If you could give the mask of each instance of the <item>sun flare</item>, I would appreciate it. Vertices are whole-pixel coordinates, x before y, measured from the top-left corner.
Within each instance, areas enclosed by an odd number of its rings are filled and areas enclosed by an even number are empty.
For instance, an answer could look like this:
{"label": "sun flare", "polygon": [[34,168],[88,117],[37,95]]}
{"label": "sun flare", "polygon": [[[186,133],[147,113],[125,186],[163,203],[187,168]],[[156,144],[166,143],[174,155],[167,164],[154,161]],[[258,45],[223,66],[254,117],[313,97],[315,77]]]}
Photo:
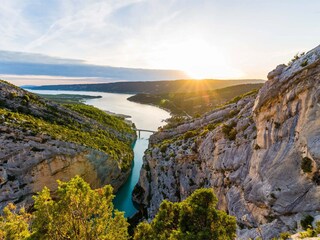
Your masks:
{"label": "sun flare", "polygon": [[164,49],[160,50],[157,60],[162,61],[161,67],[168,68],[174,68],[182,70],[190,77],[195,79],[214,78],[239,78],[243,76],[243,73],[239,70],[233,67],[229,64],[225,54],[222,49],[217,48],[214,44],[211,44],[199,38],[190,38],[183,42],[168,44]]}

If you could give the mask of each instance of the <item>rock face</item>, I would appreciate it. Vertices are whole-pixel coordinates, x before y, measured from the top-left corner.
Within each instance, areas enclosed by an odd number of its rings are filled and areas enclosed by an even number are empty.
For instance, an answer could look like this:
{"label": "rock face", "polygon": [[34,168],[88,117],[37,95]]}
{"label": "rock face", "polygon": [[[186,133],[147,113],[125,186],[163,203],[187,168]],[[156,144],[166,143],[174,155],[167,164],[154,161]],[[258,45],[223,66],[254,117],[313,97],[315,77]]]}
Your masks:
{"label": "rock face", "polygon": [[[41,190],[46,186],[54,191],[57,187],[57,180],[67,181],[78,174],[94,188],[98,188],[107,184],[111,184],[116,190],[124,183],[130,172],[130,169],[123,170],[117,161],[111,156],[103,151],[72,142],[64,141],[55,138],[46,132],[40,124],[29,129],[29,124],[20,119],[16,119],[13,114],[17,113],[25,113],[25,116],[32,116],[42,120],[47,119],[57,121],[64,125],[66,121],[73,121],[73,124],[84,124],[89,127],[95,125],[100,129],[112,133],[121,140],[126,139],[128,143],[134,141],[134,134],[119,132],[110,126],[104,125],[61,106],[43,99],[0,80],[0,199],[0,211],[10,202],[20,205],[30,206],[32,203],[32,195]],[[128,155],[133,156],[132,150]]]}
{"label": "rock face", "polygon": [[[79,175],[94,188],[97,188],[110,183],[116,190],[122,185],[130,172],[121,172],[121,170],[112,158],[102,152],[75,144],[41,137],[34,139],[28,136],[20,134],[14,131],[9,133],[7,128],[0,127],[0,140],[1,144],[0,151],[0,157],[1,161],[0,168],[0,204],[2,208],[10,202],[18,204],[26,204],[28,207],[32,202],[31,196],[35,193],[41,190],[46,186],[55,191],[57,184],[56,180],[69,181],[74,175]],[[10,139],[13,135],[16,141],[11,143]],[[41,142],[36,141],[41,139]]]}
{"label": "rock face", "polygon": [[226,211],[230,214],[236,216],[238,224],[238,239],[244,239],[261,237],[268,239],[277,236],[280,232],[289,231],[298,227],[301,219],[307,215],[318,215],[320,210],[320,63],[320,45],[292,63],[290,66],[281,65],[268,74],[268,80],[256,96],[252,95],[207,114],[203,117],[189,121],[165,132],[159,132],[152,136],[150,146],[145,155],[139,181],[134,192],[134,199],[146,209],[148,218],[152,218],[156,213],[160,203],[165,199],[176,201],[184,199],[199,187],[213,187],[219,200],[218,207]]}

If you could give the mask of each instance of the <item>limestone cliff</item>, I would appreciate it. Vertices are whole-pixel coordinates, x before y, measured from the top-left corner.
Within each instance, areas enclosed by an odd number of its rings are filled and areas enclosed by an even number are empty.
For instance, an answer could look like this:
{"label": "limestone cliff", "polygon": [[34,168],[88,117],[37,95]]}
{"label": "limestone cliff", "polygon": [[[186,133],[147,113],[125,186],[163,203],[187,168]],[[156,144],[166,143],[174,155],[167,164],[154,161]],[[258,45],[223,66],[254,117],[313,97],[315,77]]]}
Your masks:
{"label": "limestone cliff", "polygon": [[239,229],[237,238],[242,239],[261,237],[268,240],[282,232],[294,229],[298,226],[301,218],[308,214],[317,216],[320,209],[320,57],[320,45],[294,62],[289,66],[281,65],[268,74],[268,80],[256,95],[250,95],[243,98],[238,101],[211,112],[200,118],[194,119],[169,130],[156,133],[152,136],[149,148],[146,152],[140,176],[139,182],[134,191],[134,199],[144,207],[150,219],[155,215],[160,204],[163,199],[178,201],[185,198],[196,189],[200,187],[213,187],[219,200],[218,207],[237,217]]}
{"label": "limestone cliff", "polygon": [[[87,116],[85,112],[81,113],[68,108],[46,100],[3,81],[0,81],[0,211],[9,201],[17,204],[30,206],[32,202],[31,196],[46,186],[54,191],[57,186],[56,179],[66,181],[77,175],[81,176],[95,188],[110,184],[117,190],[124,182],[130,173],[130,169],[127,165],[132,163],[133,155],[131,145],[135,138],[135,134],[123,120],[108,116],[91,107],[82,105],[78,108],[82,110],[92,111],[99,114],[99,118],[95,119]],[[107,125],[107,119],[111,124]]]}

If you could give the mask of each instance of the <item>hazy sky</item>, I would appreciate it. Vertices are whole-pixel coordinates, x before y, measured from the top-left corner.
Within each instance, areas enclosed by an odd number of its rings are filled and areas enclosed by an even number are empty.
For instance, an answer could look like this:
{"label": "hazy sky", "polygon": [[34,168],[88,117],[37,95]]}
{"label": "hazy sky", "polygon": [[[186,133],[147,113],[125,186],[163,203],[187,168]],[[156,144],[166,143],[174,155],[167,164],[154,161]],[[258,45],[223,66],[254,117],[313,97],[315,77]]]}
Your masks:
{"label": "hazy sky", "polygon": [[309,50],[320,43],[320,0],[315,0],[0,0],[0,50],[37,53],[64,58],[84,60],[88,63],[114,66],[184,70],[188,74],[194,77],[229,78],[266,78],[266,74],[278,64],[287,63],[296,52]]}

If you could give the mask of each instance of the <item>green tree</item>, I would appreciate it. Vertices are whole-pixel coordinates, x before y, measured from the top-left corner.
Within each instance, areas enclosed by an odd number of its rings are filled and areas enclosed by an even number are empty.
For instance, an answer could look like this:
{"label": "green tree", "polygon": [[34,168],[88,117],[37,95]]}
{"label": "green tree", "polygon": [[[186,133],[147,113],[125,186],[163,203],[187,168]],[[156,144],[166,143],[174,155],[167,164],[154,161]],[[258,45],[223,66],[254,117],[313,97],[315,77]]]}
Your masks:
{"label": "green tree", "polygon": [[179,203],[172,203],[166,200],[162,203],[156,216],[151,223],[144,222],[139,224],[136,229],[134,237],[135,240],[162,240],[166,239],[173,240],[207,240],[234,239],[236,235],[236,221],[234,217],[228,215],[224,212],[216,209],[217,199],[212,190],[210,189],[200,189],[197,190],[185,200]]}
{"label": "green tree", "polygon": [[16,206],[15,206],[12,203],[8,204],[4,209],[3,214],[0,218],[0,239],[13,240],[17,240],[29,238],[31,234],[29,230],[29,224],[31,219],[31,215],[27,213],[26,212],[24,208],[22,208],[17,212]]}
{"label": "green tree", "polygon": [[128,224],[122,213],[114,211],[112,201],[113,197],[112,193],[113,189],[109,184],[104,187],[96,190],[92,190],[87,182],[78,176],[67,182],[62,182],[58,181],[59,186],[55,198],[58,200],[53,200],[51,196],[48,188],[44,188],[35,198],[35,204],[34,206],[36,210],[34,214],[35,218],[31,227],[35,231],[34,235],[36,239],[97,239],[120,240],[129,238],[127,233]]}
{"label": "green tree", "polygon": [[28,214],[22,208],[19,213],[15,212],[16,208],[13,204],[9,204],[4,210],[4,214],[0,219],[0,239],[8,239],[12,240],[19,239],[48,239],[52,240],[69,239],[79,239],[94,240],[98,239],[117,240],[128,240],[128,224],[123,214],[113,208],[112,200],[113,200],[112,188],[109,184],[100,189],[92,190],[87,182],[78,176],[76,176],[68,182],[64,182],[58,181],[58,189],[52,197],[48,188],[44,188],[38,195],[34,197],[35,202],[34,205],[35,210],[32,215]]}

